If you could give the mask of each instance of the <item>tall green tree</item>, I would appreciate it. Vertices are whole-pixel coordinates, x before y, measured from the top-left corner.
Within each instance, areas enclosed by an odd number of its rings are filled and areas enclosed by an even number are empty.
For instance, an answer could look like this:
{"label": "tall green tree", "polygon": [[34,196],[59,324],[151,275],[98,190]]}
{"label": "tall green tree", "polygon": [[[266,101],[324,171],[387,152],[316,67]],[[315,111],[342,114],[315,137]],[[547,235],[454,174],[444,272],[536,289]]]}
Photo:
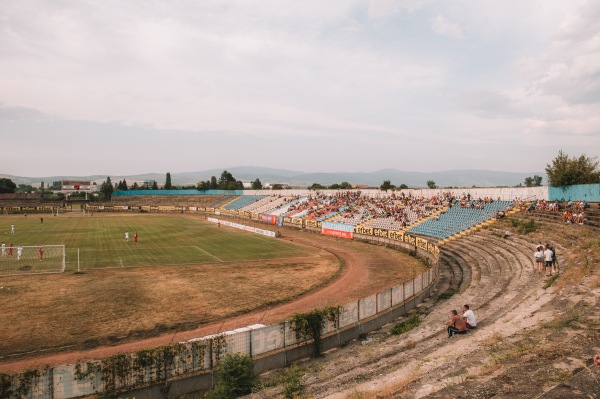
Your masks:
{"label": "tall green tree", "polygon": [[542,177],[538,175],[534,175],[533,177],[526,177],[524,181],[526,187],[537,187],[542,185],[542,181],[543,179]]}
{"label": "tall green tree", "polygon": [[396,187],[390,183],[392,182],[389,180],[384,180],[381,186],[380,185],[380,189],[387,192],[388,190],[393,189]]}
{"label": "tall green tree", "polygon": [[429,189],[436,189],[437,187],[436,183],[432,180],[428,180],[426,184]]}
{"label": "tall green tree", "polygon": [[224,170],[221,175],[218,182],[218,189],[227,190],[234,190],[243,189],[243,183],[235,179],[231,173],[225,170]]}
{"label": "tall green tree", "polygon": [[19,184],[17,187],[16,192],[23,193],[30,193],[36,191],[33,187],[32,185],[26,184]]}
{"label": "tall green tree", "polygon": [[165,184],[163,188],[166,190],[170,190],[173,188],[172,185],[171,180],[171,176],[170,172],[167,172],[166,175],[166,179]]}
{"label": "tall green tree", "polygon": [[114,189],[109,175],[107,178],[101,186],[100,191],[102,194],[105,200],[110,200]]}
{"label": "tall green tree", "polygon": [[574,157],[570,158],[567,154],[560,150],[557,157],[553,159],[552,164],[547,164],[546,171],[548,179],[548,184],[555,187],[582,184],[595,184],[600,183],[600,171],[598,167],[599,162],[594,158],[587,157],[583,154],[578,157]]}
{"label": "tall green tree", "polygon": [[251,182],[251,188],[254,190],[259,190],[263,188],[262,182],[257,178],[255,181]]}
{"label": "tall green tree", "polygon": [[327,187],[322,185],[318,183],[313,183],[312,185],[307,188],[310,190],[322,190],[327,188]]}
{"label": "tall green tree", "polygon": [[218,184],[217,180],[215,176],[211,176],[210,183],[210,189],[216,189],[218,188]]}
{"label": "tall green tree", "polygon": [[159,189],[156,181],[153,181],[153,183],[151,189],[152,190],[157,190]]}
{"label": "tall green tree", "polygon": [[14,193],[17,187],[17,186],[11,179],[7,178],[0,178],[0,193]]}
{"label": "tall green tree", "polygon": [[210,188],[210,181],[208,180],[206,181],[200,181],[197,185],[196,189],[202,191],[211,189]]}
{"label": "tall green tree", "polygon": [[224,170],[221,175],[218,182],[218,188],[224,190],[230,189],[229,188],[229,184],[236,181],[232,174],[228,171]]}

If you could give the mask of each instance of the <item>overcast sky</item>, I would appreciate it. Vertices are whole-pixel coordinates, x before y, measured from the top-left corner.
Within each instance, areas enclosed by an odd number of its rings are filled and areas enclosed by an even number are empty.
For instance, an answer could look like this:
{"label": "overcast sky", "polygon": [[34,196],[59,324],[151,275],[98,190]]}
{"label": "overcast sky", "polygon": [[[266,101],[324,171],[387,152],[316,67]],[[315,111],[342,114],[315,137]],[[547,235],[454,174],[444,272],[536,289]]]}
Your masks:
{"label": "overcast sky", "polygon": [[562,149],[570,155],[600,156],[600,2],[579,0],[503,0],[498,2],[430,0],[241,0],[237,1],[57,0],[1,0],[0,11],[0,174],[34,176],[181,172],[249,165],[308,171],[372,171],[385,168],[420,171],[479,169],[522,172],[540,172]]}

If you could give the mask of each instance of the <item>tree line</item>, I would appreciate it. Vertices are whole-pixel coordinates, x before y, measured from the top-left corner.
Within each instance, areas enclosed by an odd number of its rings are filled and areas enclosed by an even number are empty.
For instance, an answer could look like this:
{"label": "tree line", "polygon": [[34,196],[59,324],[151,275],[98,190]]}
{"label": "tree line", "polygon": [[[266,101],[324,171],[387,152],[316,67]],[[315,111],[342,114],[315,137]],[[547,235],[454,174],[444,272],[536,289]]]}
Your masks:
{"label": "tree line", "polygon": [[[557,156],[545,169],[549,186],[566,186],[580,184],[600,184],[600,171],[597,157],[589,157],[583,154],[578,157],[570,157],[560,149]],[[240,190],[244,189],[243,181],[237,179],[229,172],[224,169],[219,178],[212,176],[209,180],[199,182],[195,185],[181,186],[176,186],[172,184],[170,171],[166,173],[165,182],[161,189],[165,190],[180,189],[215,190]],[[0,178],[0,193],[41,193],[43,198],[54,199],[62,199],[65,195],[53,192],[61,190],[61,181],[55,181],[48,185],[42,181],[39,188],[26,184],[15,184],[10,178]],[[110,199],[113,193],[117,191],[138,190],[160,190],[156,181],[147,182],[142,184],[135,182],[130,187],[124,178],[117,183],[112,183],[109,175],[101,185],[99,191],[104,199]],[[349,182],[342,182],[329,185],[314,183],[307,188],[311,190],[340,189],[350,189],[354,188]],[[405,184],[393,185],[390,180],[384,180],[379,188],[385,191],[406,189],[410,188]],[[542,185],[543,178],[538,175],[526,178],[520,186],[533,187]],[[251,190],[259,190],[265,188],[258,177],[250,183]],[[278,190],[290,188],[287,184],[274,183],[269,186],[273,190]],[[438,188],[433,179],[426,182],[428,188],[433,189]],[[70,196],[77,196],[76,192]]]}

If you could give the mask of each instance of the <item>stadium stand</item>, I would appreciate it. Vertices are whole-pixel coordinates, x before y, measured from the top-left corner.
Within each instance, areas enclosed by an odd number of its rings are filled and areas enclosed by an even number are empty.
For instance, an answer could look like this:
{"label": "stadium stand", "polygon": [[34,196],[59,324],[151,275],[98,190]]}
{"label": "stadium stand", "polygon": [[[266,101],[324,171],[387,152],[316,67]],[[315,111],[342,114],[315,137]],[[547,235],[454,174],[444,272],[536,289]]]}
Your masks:
{"label": "stadium stand", "polygon": [[225,205],[224,208],[228,210],[238,210],[249,205],[254,203],[266,197],[267,196],[261,195],[245,195],[241,196]]}
{"label": "stadium stand", "polygon": [[499,212],[506,212],[513,208],[513,203],[509,201],[493,201],[489,202],[479,201],[469,201],[465,202],[459,202],[454,205],[447,211],[442,213],[435,217],[426,220],[422,223],[408,230],[409,233],[418,234],[433,237],[441,240],[459,233],[491,219],[497,216]]}

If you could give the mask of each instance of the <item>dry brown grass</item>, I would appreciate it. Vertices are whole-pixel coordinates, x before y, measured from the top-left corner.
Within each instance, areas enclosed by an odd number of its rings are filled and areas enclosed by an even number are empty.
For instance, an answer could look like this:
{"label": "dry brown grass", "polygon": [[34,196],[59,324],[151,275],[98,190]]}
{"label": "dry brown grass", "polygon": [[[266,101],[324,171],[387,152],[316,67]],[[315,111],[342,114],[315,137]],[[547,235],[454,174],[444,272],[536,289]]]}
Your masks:
{"label": "dry brown grass", "polygon": [[2,301],[3,338],[0,342],[0,355],[69,345],[94,346],[107,340],[114,341],[129,337],[156,335],[169,329],[190,329],[201,323],[245,312],[271,304],[279,303],[302,294],[335,275],[339,266],[337,258],[324,252],[320,258],[301,258],[256,262],[246,262],[240,265],[218,264],[190,266],[91,271],[81,274],[70,273],[54,275],[3,278],[0,294]]}
{"label": "dry brown grass", "polygon": [[[322,296],[314,306],[339,305],[407,280],[414,273],[425,269],[417,259],[390,249],[372,245],[325,238],[319,235],[302,232],[291,228],[282,230],[287,238],[325,248],[318,257],[304,257],[233,264],[213,264],[143,268],[95,270],[80,274],[72,273],[37,276],[5,277],[0,281],[2,339],[0,343],[0,363],[11,359],[7,355],[52,348],[82,349],[159,335],[168,332],[192,330],[199,325],[287,302],[321,286],[339,273],[341,261],[327,250],[341,253],[364,270],[364,276],[351,291],[330,297]],[[267,324],[281,320],[270,320],[259,320]]]}

